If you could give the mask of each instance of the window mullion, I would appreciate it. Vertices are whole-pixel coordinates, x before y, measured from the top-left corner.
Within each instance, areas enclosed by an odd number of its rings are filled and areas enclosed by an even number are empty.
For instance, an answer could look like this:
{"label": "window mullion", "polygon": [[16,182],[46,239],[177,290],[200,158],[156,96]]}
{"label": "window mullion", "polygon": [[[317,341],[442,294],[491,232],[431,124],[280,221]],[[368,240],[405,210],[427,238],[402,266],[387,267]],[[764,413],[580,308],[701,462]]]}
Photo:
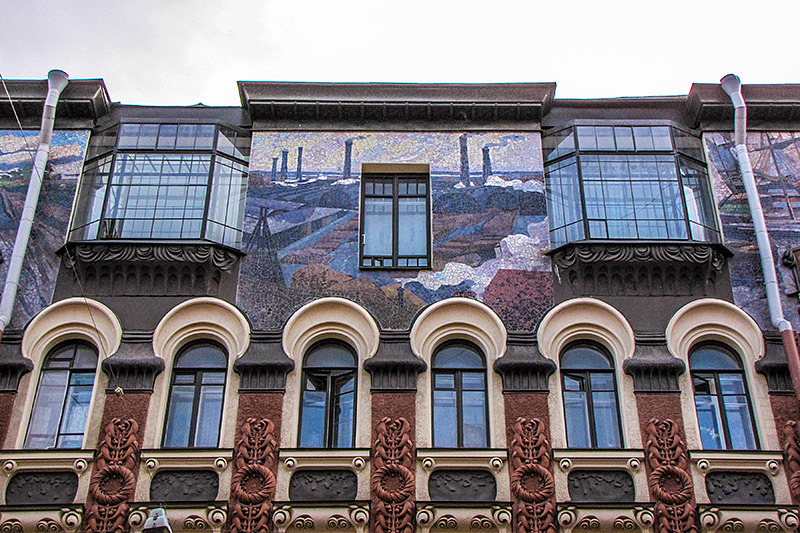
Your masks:
{"label": "window mullion", "polygon": [[326,377],[327,382],[326,393],[325,415],[324,420],[325,420],[324,439],[325,447],[330,448],[334,447],[332,443],[333,439],[332,431],[333,413],[333,379],[332,372],[329,371]]}
{"label": "window mullion", "polygon": [[191,407],[190,423],[188,441],[188,447],[195,447],[194,441],[197,428],[197,418],[201,388],[202,378],[202,372],[194,372],[194,390],[192,408]]}
{"label": "window mullion", "polygon": [[72,371],[68,369],[67,376],[66,385],[64,391],[61,402],[61,406],[58,427],[56,432],[54,446],[58,447],[59,440],[62,434],[62,429],[65,421],[64,418],[65,413],[66,401],[69,396],[69,392],[71,385]]}
{"label": "window mullion", "polygon": [[591,384],[591,372],[585,372],[584,375],[585,390],[587,406],[587,413],[590,429],[590,442],[592,447],[597,447],[597,437],[595,420],[592,389]]}
{"label": "window mullion", "polygon": [[722,426],[723,434],[725,440],[724,445],[724,449],[731,449],[732,443],[730,436],[730,432],[727,418],[725,402],[725,396],[723,393],[721,386],[721,382],[719,378],[720,374],[719,372],[714,372],[713,377],[714,377],[717,402],[720,415],[720,421]]}
{"label": "window mullion", "polygon": [[462,385],[463,375],[462,371],[455,371],[454,378],[456,391],[457,437],[457,444],[460,449],[464,446],[463,439],[463,427],[464,423],[463,414],[463,403],[462,399],[463,391]]}
{"label": "window mullion", "polygon": [[392,183],[392,209],[393,217],[392,224],[393,228],[392,235],[392,268],[398,268],[399,248],[399,181],[398,176],[394,175]]}

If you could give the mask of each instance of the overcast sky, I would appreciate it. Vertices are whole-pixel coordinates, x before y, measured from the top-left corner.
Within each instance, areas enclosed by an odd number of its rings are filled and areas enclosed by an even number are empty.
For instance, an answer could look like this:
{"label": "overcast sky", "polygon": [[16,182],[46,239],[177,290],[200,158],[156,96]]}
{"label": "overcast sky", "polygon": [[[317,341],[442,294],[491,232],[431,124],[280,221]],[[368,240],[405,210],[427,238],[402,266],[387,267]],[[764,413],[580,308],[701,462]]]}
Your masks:
{"label": "overcast sky", "polygon": [[0,0],[0,74],[7,79],[44,78],[50,68],[62,68],[73,78],[104,78],[112,99],[127,104],[178,105],[240,105],[236,81],[437,82],[557,82],[556,98],[579,98],[687,94],[692,82],[716,83],[725,73],[736,72],[745,83],[800,83],[800,45],[797,40],[800,0],[750,2],[748,11],[731,11],[737,0],[646,1],[485,1],[405,0],[401,2],[330,0],[326,1],[114,0]]}

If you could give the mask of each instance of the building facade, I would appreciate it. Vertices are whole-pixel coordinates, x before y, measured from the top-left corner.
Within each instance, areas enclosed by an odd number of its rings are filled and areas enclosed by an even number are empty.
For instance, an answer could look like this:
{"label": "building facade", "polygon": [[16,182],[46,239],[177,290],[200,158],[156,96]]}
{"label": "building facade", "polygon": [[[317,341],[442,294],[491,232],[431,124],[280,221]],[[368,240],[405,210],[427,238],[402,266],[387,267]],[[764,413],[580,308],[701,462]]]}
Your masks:
{"label": "building facade", "polygon": [[[552,83],[474,85],[328,84],[239,82],[242,107],[156,107],[113,104],[102,80],[71,81],[57,105],[56,130],[12,319],[0,343],[0,530],[4,531],[142,531],[152,509],[163,508],[173,531],[347,531],[389,533],[436,530],[550,533],[557,531],[795,531],[800,525],[800,413],[780,335],[771,325],[747,199],[733,152],[733,106],[718,85],[695,84],[686,97],[557,100]],[[800,328],[800,86],[744,86],[750,121],[747,141],[775,255],[785,314]],[[46,84],[13,80],[0,107],[1,273],[4,279],[31,171]]]}

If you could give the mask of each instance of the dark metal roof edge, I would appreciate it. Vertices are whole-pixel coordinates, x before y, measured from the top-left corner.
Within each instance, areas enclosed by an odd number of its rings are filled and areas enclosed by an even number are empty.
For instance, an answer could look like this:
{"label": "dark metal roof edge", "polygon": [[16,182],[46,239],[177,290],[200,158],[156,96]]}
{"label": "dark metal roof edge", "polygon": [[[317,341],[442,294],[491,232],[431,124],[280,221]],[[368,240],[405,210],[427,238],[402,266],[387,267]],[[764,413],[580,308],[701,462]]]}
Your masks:
{"label": "dark metal roof edge", "polygon": [[[103,78],[95,79],[71,79],[59,98],[59,105],[75,102],[89,102],[92,109],[92,116],[80,117],[94,120],[108,113],[111,108],[111,100]],[[4,80],[13,104],[31,102],[43,104],[47,93],[47,80]],[[4,94],[2,99],[7,101],[8,95]]]}

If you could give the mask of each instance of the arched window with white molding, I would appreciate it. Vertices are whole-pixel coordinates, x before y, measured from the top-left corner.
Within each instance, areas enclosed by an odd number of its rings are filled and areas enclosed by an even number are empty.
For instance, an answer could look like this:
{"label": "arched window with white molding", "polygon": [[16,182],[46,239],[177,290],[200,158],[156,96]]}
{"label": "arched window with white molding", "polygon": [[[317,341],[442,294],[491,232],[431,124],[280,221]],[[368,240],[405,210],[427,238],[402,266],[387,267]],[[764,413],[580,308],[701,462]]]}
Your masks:
{"label": "arched window with white molding", "polygon": [[565,418],[568,448],[618,448],[622,446],[622,438],[617,397],[617,390],[613,359],[606,349],[595,342],[579,341],[571,344],[562,351],[560,364],[562,381]]}
{"label": "arched window with white molding", "polygon": [[331,339],[316,343],[306,354],[303,361],[302,392],[298,441],[300,447],[317,448],[350,448],[354,446],[356,413],[355,405],[357,381],[357,358],[347,343]]}
{"label": "arched window with white molding", "polygon": [[694,394],[695,405],[703,450],[753,450],[758,448],[758,441],[753,422],[753,418],[745,376],[739,356],[725,345],[714,342],[705,342],[692,347],[689,358]]}
{"label": "arched window with white molding", "polygon": [[37,390],[24,447],[30,449],[71,448],[81,448],[91,402],[98,358],[97,349],[86,341],[72,340],[60,344],[51,350],[45,358],[39,378]]}
{"label": "arched window with white molding", "polygon": [[196,341],[181,349],[175,360],[172,377],[163,440],[164,448],[218,447],[226,381],[227,355],[221,345],[211,341]]}
{"label": "arched window with white molding", "polygon": [[486,362],[485,357],[480,350],[469,342],[461,341],[451,341],[441,346],[434,352],[432,370],[432,404],[433,443],[434,447],[458,448],[482,448],[488,446],[489,438]]}

